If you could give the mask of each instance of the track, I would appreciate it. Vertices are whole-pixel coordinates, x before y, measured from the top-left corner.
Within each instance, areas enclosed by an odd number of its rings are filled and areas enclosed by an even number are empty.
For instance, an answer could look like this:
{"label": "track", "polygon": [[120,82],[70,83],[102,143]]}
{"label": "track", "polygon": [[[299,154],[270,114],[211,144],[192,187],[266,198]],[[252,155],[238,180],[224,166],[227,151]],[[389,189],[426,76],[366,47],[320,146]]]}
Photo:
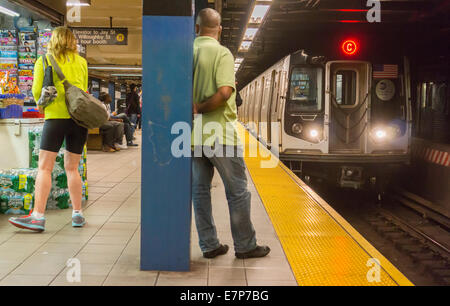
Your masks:
{"label": "track", "polygon": [[378,233],[391,241],[398,250],[410,257],[416,263],[418,268],[429,275],[440,285],[450,285],[450,235],[448,225],[450,220],[437,210],[433,209],[433,205],[422,205],[421,201],[417,201],[418,197],[408,193],[400,192],[395,192],[389,196],[387,200],[378,208],[376,214],[365,219],[373,226]]}
{"label": "track", "polygon": [[419,197],[411,194],[396,191],[388,194],[381,204],[377,204],[375,195],[360,191],[340,189],[324,185],[313,188],[373,245],[386,257],[392,262],[414,283],[418,285],[450,285],[450,255],[449,250],[450,242],[449,223],[450,219],[441,211],[428,201],[425,206]]}

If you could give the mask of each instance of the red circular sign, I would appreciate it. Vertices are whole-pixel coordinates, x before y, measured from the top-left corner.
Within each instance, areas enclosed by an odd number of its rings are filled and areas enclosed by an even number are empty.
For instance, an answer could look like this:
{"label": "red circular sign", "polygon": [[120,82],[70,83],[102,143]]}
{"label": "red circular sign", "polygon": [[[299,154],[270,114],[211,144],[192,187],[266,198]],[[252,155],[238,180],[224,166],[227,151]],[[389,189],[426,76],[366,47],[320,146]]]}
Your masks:
{"label": "red circular sign", "polygon": [[355,41],[353,40],[346,40],[342,45],[342,49],[344,53],[348,55],[352,55],[356,53],[357,49],[357,45]]}

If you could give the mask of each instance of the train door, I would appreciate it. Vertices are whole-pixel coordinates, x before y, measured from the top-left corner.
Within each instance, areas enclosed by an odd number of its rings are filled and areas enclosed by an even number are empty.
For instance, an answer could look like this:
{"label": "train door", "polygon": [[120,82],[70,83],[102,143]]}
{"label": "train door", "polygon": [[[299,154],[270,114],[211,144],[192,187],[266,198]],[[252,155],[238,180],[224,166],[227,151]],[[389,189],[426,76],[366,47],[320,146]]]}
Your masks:
{"label": "train door", "polygon": [[269,73],[265,79],[264,88],[264,94],[261,100],[260,116],[259,133],[261,142],[267,146],[268,144],[267,131],[268,133],[268,125],[271,123],[268,121],[269,113],[269,106],[271,98],[271,92],[272,88],[271,86],[272,80],[272,76],[271,74],[269,79]]}
{"label": "train door", "polygon": [[370,89],[370,67],[369,63],[363,62],[354,62],[340,61],[327,63],[327,95],[329,123],[329,153],[353,154],[364,153],[367,144],[368,116],[368,111],[370,104],[369,87]]}
{"label": "train door", "polygon": [[251,98],[251,102],[249,108],[249,130],[254,133],[255,131],[255,117],[254,112],[257,99],[257,94],[259,85],[258,83],[260,82],[256,81],[255,81],[253,89],[253,94]]}
{"label": "train door", "polygon": [[253,84],[250,84],[247,88],[247,97],[245,101],[244,117],[244,121],[247,126],[249,122],[250,121],[249,116],[249,111],[251,100],[251,98],[253,90]]}
{"label": "train door", "polygon": [[279,73],[275,70],[273,70],[271,76],[271,81],[269,97],[267,105],[267,119],[266,117],[267,125],[267,144],[270,148],[272,144],[272,115],[275,111],[275,107],[278,101],[278,87],[279,81],[277,83],[277,78],[279,79]]}
{"label": "train door", "polygon": [[249,95],[250,87],[246,87],[245,89],[245,93],[243,101],[243,105],[241,106],[242,110],[242,120],[245,124],[247,121],[247,112],[246,112],[248,104],[249,99]]}
{"label": "train door", "polygon": [[259,94],[257,98],[256,97],[255,110],[255,115],[254,113],[255,119],[255,134],[258,139],[260,139],[261,135],[260,130],[261,123],[260,125],[261,119],[261,111],[262,105],[264,101],[265,91],[265,78],[263,75],[261,82],[260,81]]}

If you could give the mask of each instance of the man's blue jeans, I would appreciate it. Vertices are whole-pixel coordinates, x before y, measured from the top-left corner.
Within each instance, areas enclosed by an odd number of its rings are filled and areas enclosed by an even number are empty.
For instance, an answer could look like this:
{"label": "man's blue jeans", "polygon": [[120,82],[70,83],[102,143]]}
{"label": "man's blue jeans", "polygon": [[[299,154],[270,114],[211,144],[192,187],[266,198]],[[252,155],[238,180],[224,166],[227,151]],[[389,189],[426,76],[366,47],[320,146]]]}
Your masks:
{"label": "man's blue jeans", "polygon": [[220,247],[216,229],[212,213],[211,192],[211,184],[214,173],[214,167],[218,170],[224,184],[230,215],[231,230],[234,243],[235,252],[241,253],[250,251],[256,248],[256,242],[255,231],[250,218],[251,195],[247,188],[246,166],[242,157],[203,157],[193,157],[193,201],[195,213],[195,217],[199,238],[199,242],[202,252],[207,252],[212,251]]}
{"label": "man's blue jeans", "polygon": [[138,120],[137,114],[131,114],[129,115],[130,119],[130,120],[133,124],[136,129],[136,125]]}

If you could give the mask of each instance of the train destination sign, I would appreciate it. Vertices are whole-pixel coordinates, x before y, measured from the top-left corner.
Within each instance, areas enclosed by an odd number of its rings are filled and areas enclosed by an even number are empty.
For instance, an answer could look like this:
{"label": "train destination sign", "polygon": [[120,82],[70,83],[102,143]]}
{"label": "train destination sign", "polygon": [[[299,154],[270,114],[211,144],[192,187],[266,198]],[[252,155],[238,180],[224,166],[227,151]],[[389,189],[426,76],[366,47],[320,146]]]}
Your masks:
{"label": "train destination sign", "polygon": [[84,28],[78,27],[76,28],[71,28],[78,41],[78,44],[83,45],[128,45],[128,28]]}

